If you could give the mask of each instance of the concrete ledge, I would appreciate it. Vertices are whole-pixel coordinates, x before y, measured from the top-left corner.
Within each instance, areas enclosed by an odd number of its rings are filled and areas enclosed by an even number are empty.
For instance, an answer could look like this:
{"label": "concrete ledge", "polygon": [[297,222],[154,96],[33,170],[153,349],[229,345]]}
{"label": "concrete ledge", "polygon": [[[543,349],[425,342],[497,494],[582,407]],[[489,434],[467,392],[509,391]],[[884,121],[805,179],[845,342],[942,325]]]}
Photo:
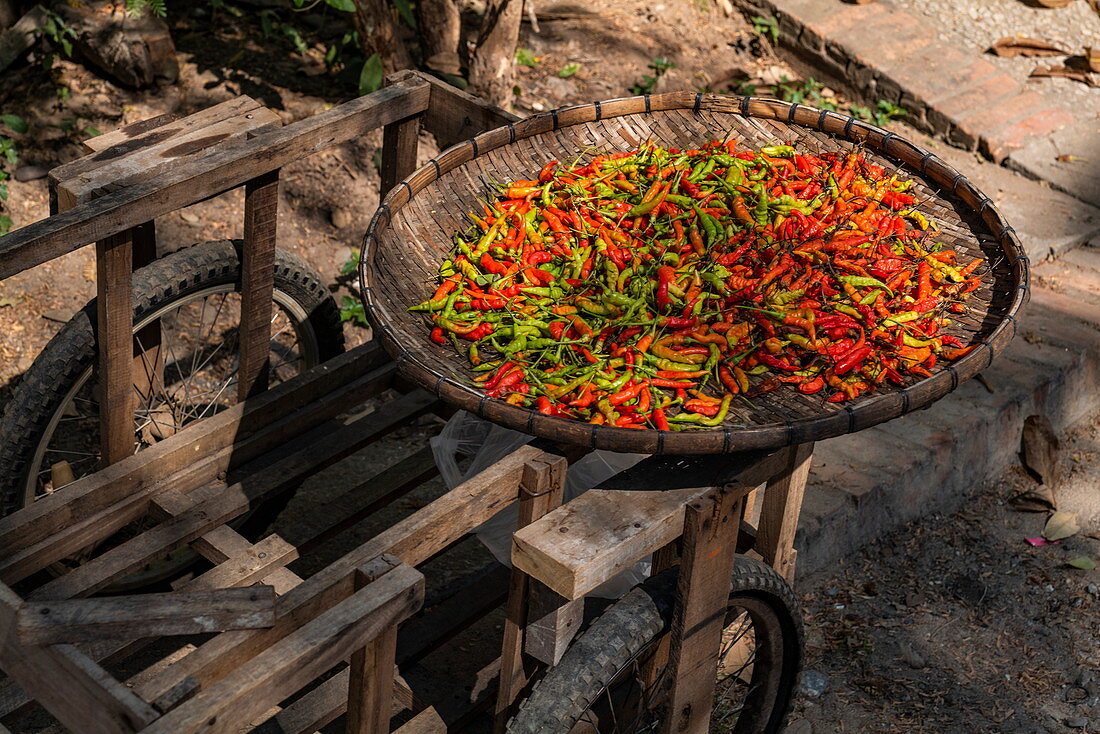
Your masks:
{"label": "concrete ledge", "polygon": [[977,379],[969,381],[930,408],[865,431],[818,444],[796,542],[799,575],[822,569],[883,533],[928,513],[953,511],[965,501],[969,491],[1016,460],[1024,418],[1037,412],[1047,415],[1059,431],[1100,408],[1100,249],[1084,248],[1072,252],[1066,261],[1047,262],[1034,269],[1037,286],[1021,318],[1020,333],[1007,350],[982,374],[995,392],[990,393]]}

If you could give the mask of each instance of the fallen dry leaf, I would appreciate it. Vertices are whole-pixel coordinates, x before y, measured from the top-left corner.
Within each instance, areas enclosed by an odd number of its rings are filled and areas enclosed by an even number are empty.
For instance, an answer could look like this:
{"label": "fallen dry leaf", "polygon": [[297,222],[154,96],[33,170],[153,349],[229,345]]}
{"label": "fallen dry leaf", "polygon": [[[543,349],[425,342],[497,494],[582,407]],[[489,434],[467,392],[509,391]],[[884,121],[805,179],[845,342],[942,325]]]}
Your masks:
{"label": "fallen dry leaf", "polygon": [[1092,47],[1085,47],[1084,52],[1084,59],[1086,64],[1090,71],[1096,72],[1100,72],[1100,49]]}
{"label": "fallen dry leaf", "polygon": [[1056,160],[1060,162],[1082,162],[1087,160],[1086,158],[1079,156],[1067,154],[1057,155]]}
{"label": "fallen dry leaf", "polygon": [[1043,532],[1043,537],[1051,541],[1060,540],[1074,535],[1080,531],[1080,527],[1078,523],[1078,516],[1074,513],[1059,511],[1055,511],[1049,518]]}
{"label": "fallen dry leaf", "polygon": [[1003,57],[1016,57],[1063,56],[1069,53],[1054,45],[1041,40],[1026,37],[1017,36],[1013,37],[1006,37],[999,40],[989,49],[993,54]]}
{"label": "fallen dry leaf", "polygon": [[1030,78],[1053,77],[1057,77],[1066,78],[1084,83],[1091,87],[1097,85],[1087,72],[1069,69],[1063,66],[1059,67],[1038,66],[1030,73]]}
{"label": "fallen dry leaf", "polygon": [[1064,7],[1069,4],[1073,0],[1034,0],[1041,6],[1049,8],[1059,8]]}

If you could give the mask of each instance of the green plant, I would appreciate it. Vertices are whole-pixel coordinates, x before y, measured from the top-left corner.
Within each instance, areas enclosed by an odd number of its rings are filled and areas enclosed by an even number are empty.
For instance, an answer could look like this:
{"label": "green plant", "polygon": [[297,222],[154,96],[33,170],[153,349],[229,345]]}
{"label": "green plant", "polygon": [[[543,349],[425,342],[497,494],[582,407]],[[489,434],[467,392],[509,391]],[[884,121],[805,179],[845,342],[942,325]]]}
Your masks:
{"label": "green plant", "polygon": [[340,319],[344,322],[351,322],[363,326],[368,325],[363,304],[359,299],[348,296],[342,298],[340,309]]}
{"label": "green plant", "polygon": [[515,55],[515,60],[518,64],[529,67],[535,67],[538,63],[539,60],[530,49],[522,48],[517,48]]}
{"label": "green plant", "polygon": [[751,20],[754,32],[758,35],[768,37],[773,45],[778,45],[779,31],[778,24],[775,18],[762,16],[754,16]]}
{"label": "green plant", "polygon": [[[18,164],[19,159],[17,143],[10,137],[0,134],[0,201],[7,201],[9,193],[6,181],[10,178],[10,173],[5,169],[4,164],[9,167],[13,167]],[[26,133],[29,127],[23,119],[15,115],[7,114],[1,114],[0,121],[17,135]],[[12,219],[0,211],[0,235],[6,234],[12,226]]]}
{"label": "green plant", "polygon": [[359,95],[369,94],[377,90],[381,87],[384,76],[384,69],[382,60],[379,54],[375,53],[365,61],[360,74],[359,81]]}
{"label": "green plant", "polygon": [[[60,49],[63,56],[67,57],[72,55],[72,39],[76,37],[76,31],[68,26],[60,16],[48,9],[43,8],[45,20],[35,29],[35,33],[48,41],[53,49]],[[48,70],[53,66],[53,53],[47,53],[42,60],[43,68]]]}
{"label": "green plant", "polygon": [[569,78],[576,74],[580,68],[580,64],[576,63],[568,63],[559,70],[558,75],[561,78]]}
{"label": "green plant", "polygon": [[670,69],[675,67],[675,63],[663,57],[655,57],[647,67],[653,71],[653,75],[644,75],[641,80],[633,85],[630,90],[632,94],[637,95],[649,94],[654,88],[658,80]]}
{"label": "green plant", "polygon": [[352,250],[347,261],[342,265],[339,271],[340,275],[350,275],[356,273],[358,269],[360,261],[360,252],[356,250]]}
{"label": "green plant", "polygon": [[164,18],[166,15],[166,7],[165,0],[126,0],[125,9],[127,15],[133,16],[137,16],[145,12],[157,17]]}

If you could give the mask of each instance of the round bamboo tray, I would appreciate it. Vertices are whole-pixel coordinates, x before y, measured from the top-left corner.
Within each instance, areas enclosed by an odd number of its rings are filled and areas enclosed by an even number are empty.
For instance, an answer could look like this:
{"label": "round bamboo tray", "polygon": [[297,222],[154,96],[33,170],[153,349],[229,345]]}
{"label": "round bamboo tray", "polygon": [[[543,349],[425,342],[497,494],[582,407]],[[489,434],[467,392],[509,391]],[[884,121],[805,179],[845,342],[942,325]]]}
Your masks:
{"label": "round bamboo tray", "polygon": [[[359,275],[368,318],[403,376],[446,401],[505,426],[556,441],[616,451],[655,454],[709,454],[776,448],[854,432],[928,406],[985,368],[1017,332],[1016,314],[1027,301],[1029,263],[1016,235],[987,196],[939,158],[891,132],[840,114],[768,99],[682,92],[626,98],[562,108],[489,131],[446,150],[389,192],[370,223],[363,246]],[[923,203],[916,208],[939,224],[941,241],[967,258],[984,257],[981,288],[971,295],[969,314],[958,316],[948,332],[977,347],[963,359],[936,367],[932,375],[903,386],[884,386],[876,393],[845,403],[826,403],[821,395],[806,396],[785,387],[736,404],[724,427],[678,431],[641,430],[600,426],[548,416],[489,397],[471,385],[467,362],[449,346],[430,343],[424,317],[405,310],[430,294],[438,267],[452,247],[452,235],[468,226],[467,214],[480,208],[479,200],[496,194],[488,182],[528,178],[550,159],[568,160],[585,150],[623,151],[651,139],[667,147],[689,148],[728,135],[753,148],[783,141],[813,151],[862,149],[867,157],[912,179]]]}

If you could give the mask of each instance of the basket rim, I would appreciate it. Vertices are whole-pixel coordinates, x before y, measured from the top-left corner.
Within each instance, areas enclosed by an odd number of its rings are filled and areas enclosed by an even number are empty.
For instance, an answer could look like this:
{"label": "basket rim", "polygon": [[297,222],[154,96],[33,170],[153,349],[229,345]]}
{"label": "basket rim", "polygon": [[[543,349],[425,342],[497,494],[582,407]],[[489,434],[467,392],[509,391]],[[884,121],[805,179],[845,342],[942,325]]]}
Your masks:
{"label": "basket rim", "polygon": [[[450,146],[394,186],[379,205],[368,226],[360,252],[359,283],[365,310],[376,336],[396,362],[400,374],[447,402],[512,429],[592,448],[646,454],[710,454],[775,448],[849,434],[928,406],[986,368],[1011,341],[1018,329],[1017,315],[1029,299],[1030,262],[1016,234],[989,197],[972,184],[969,179],[931,152],[894,133],[841,113],[769,98],[690,92],[672,92],[610,99],[558,108],[495,128]],[[763,119],[816,130],[872,149],[881,154],[915,167],[919,176],[945,189],[943,196],[965,205],[982,220],[1004,253],[1012,270],[1012,300],[999,322],[966,356],[925,378],[896,391],[866,397],[833,413],[778,422],[685,431],[642,430],[590,424],[546,415],[492,398],[453,377],[437,373],[403,346],[385,319],[384,302],[378,301],[371,286],[378,239],[375,232],[391,223],[394,213],[441,176],[475,158],[519,140],[575,125],[626,116],[674,110],[713,111]]]}

